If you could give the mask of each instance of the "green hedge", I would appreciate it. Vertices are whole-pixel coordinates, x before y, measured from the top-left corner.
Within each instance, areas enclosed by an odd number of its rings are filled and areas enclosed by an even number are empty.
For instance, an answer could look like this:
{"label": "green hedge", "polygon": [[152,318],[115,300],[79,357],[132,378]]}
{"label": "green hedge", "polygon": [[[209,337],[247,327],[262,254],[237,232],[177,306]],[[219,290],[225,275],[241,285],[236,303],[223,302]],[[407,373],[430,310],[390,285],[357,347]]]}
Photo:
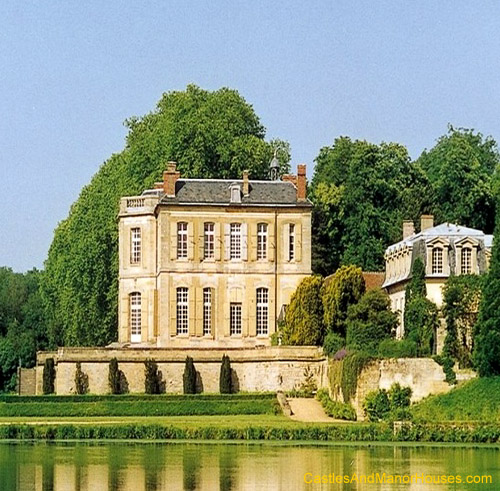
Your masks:
{"label": "green hedge", "polygon": [[477,425],[425,425],[413,424],[403,425],[399,431],[394,433],[391,425],[384,423],[370,423],[372,424],[303,425],[280,427],[269,427],[263,426],[240,428],[233,428],[213,426],[207,426],[196,428],[185,428],[178,426],[166,426],[150,424],[142,425],[104,425],[100,426],[82,425],[12,425],[0,426],[0,439],[41,440],[68,440],[72,439],[91,440],[97,439],[154,440],[189,439],[212,440],[270,440],[293,441],[326,441],[375,442],[380,441],[437,442],[462,443],[500,443],[500,425],[491,424]]}
{"label": "green hedge", "polygon": [[196,399],[192,398],[188,400],[183,400],[129,401],[120,400],[88,402],[83,399],[79,402],[59,402],[55,404],[48,402],[0,403],[0,417],[88,417],[111,416],[169,416],[198,415],[277,414],[280,410],[275,398],[271,398],[251,400],[224,400]]}
{"label": "green hedge", "polygon": [[346,420],[355,421],[357,417],[356,413],[353,407],[349,404],[331,400],[326,389],[320,389],[317,394],[316,397],[322,405],[325,412],[328,416],[338,419],[342,419]]}

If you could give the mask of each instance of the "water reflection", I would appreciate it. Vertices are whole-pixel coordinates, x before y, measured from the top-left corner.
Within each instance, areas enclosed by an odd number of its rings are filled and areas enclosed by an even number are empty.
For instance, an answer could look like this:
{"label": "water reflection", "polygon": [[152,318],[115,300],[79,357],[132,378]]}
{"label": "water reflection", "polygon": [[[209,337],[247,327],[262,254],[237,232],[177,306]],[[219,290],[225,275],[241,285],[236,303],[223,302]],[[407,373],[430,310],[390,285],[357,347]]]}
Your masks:
{"label": "water reflection", "polygon": [[[77,443],[69,444],[38,444],[2,443],[0,447],[0,481],[2,490],[43,491],[101,491],[213,490],[229,491],[236,490],[317,490],[338,489],[357,491],[371,489],[380,491],[405,490],[416,491],[434,489],[446,490],[467,489],[489,490],[500,489],[500,448],[475,448],[394,446],[322,446],[203,444],[190,443],[170,444],[134,444],[114,443],[92,444]],[[367,476],[377,473],[408,475],[423,474],[438,475],[492,475],[492,484],[465,485],[445,484],[435,486],[420,482],[395,484],[383,483],[366,484],[361,482],[337,484],[307,484],[304,479],[311,481],[317,475],[331,475]]]}

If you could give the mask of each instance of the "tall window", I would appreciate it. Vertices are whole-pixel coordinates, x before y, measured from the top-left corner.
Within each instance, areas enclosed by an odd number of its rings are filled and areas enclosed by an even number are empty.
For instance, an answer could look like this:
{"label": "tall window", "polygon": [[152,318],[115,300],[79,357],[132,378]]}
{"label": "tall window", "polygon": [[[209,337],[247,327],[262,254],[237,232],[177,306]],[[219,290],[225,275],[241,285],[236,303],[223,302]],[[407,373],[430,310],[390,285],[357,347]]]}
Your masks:
{"label": "tall window", "polygon": [[203,291],[203,335],[211,335],[212,325],[212,293],[211,288],[204,288]]}
{"label": "tall window", "polygon": [[131,228],[131,241],[130,256],[130,260],[131,264],[139,264],[141,260],[141,228]]}
{"label": "tall window", "polygon": [[472,252],[470,248],[462,248],[461,255],[461,274],[471,274],[472,272],[472,264],[471,262]]}
{"label": "tall window", "polygon": [[214,258],[214,244],[215,242],[214,223],[208,222],[204,224],[204,259]]}
{"label": "tall window", "polygon": [[242,309],[242,303],[230,303],[230,335],[241,335],[242,331],[241,313]]}
{"label": "tall window", "polygon": [[267,259],[267,243],[268,225],[264,223],[259,223],[257,226],[257,260]]}
{"label": "tall window", "polygon": [[434,248],[432,251],[432,274],[442,274],[443,272],[443,250],[440,248]]}
{"label": "tall window", "polygon": [[181,288],[177,288],[177,324],[177,334],[188,334],[189,330],[188,327],[188,288],[184,287],[179,287]]}
{"label": "tall window", "polygon": [[142,322],[141,317],[141,293],[137,292],[132,292],[129,297],[130,309],[129,308],[130,314],[131,340],[131,342],[141,342],[141,326]]}
{"label": "tall window", "polygon": [[185,222],[179,222],[177,225],[177,258],[187,258],[188,254],[188,224]]}
{"label": "tall window", "polygon": [[241,223],[230,223],[230,259],[241,259]]}
{"label": "tall window", "polygon": [[268,288],[258,288],[257,291],[256,317],[256,331],[257,335],[268,335]]}
{"label": "tall window", "polygon": [[295,257],[295,224],[289,224],[289,256],[288,261],[293,261]]}

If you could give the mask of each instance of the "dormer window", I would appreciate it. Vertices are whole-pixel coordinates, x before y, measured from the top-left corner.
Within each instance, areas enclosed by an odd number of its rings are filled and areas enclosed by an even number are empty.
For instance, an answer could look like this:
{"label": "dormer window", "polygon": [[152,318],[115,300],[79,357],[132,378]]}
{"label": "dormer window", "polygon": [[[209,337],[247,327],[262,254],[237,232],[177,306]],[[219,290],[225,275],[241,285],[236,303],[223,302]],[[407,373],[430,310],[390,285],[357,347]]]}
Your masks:
{"label": "dormer window", "polygon": [[471,248],[467,247],[463,247],[461,253],[461,274],[471,274],[472,272],[472,253]]}
{"label": "dormer window", "polygon": [[241,189],[240,185],[236,184],[232,184],[230,190],[230,199],[231,203],[241,203]]}
{"label": "dormer window", "polygon": [[443,274],[443,252],[442,248],[435,247],[432,251],[432,274]]}

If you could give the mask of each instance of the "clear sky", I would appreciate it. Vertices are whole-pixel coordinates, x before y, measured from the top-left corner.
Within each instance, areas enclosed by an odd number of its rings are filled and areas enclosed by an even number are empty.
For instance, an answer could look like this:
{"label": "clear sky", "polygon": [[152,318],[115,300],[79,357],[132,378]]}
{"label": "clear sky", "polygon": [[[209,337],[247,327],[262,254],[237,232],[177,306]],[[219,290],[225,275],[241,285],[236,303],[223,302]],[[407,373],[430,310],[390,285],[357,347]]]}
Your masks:
{"label": "clear sky", "polygon": [[122,151],[126,131],[122,121],[133,115],[142,115],[153,110],[163,91],[182,90],[191,82],[210,90],[226,86],[237,89],[254,108],[267,129],[267,138],[280,137],[292,143],[292,165],[305,161],[310,175],[320,147],[331,144],[340,134],[374,142],[393,141],[405,144],[414,158],[446,132],[448,124],[473,128],[500,141],[500,1],[423,0],[413,1],[356,0],[294,1],[183,0],[153,1],[57,1],[1,0],[0,5],[0,263],[19,271],[42,267],[57,223],[65,218],[84,185],[112,153]]}

